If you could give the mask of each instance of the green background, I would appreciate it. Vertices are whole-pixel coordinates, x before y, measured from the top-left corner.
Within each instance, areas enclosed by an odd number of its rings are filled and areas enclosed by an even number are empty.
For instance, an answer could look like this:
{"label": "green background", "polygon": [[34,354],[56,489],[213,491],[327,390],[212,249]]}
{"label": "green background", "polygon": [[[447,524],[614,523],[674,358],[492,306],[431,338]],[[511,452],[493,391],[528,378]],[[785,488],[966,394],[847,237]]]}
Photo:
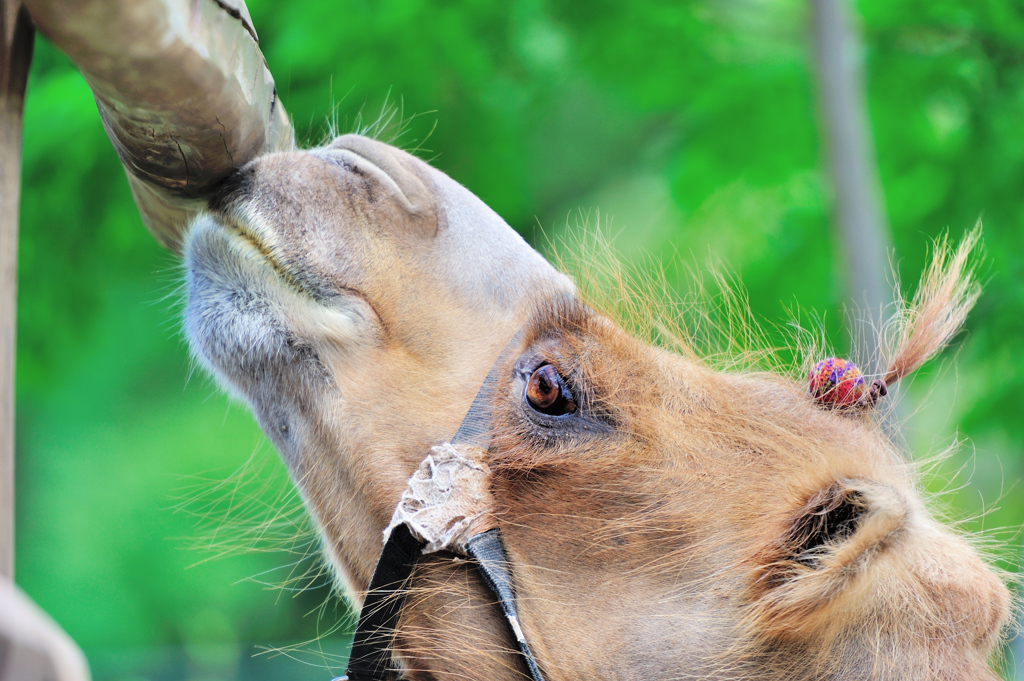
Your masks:
{"label": "green background", "polygon": [[[427,2],[422,0],[254,2],[248,4],[282,99],[306,144],[372,122],[387,104],[399,105],[407,122],[398,140],[467,186],[539,247],[576,224],[599,225],[626,258],[668,260],[670,285],[685,289],[688,269],[719,261],[744,281],[755,315],[769,324],[785,323],[792,307],[816,311],[842,349],[844,281],[829,219],[829,193],[815,109],[805,3],[796,0]],[[85,83],[66,59],[40,38],[27,90],[19,263],[17,391],[17,580],[86,649],[97,679],[328,679],[338,668],[351,618],[315,559],[316,542],[275,456],[244,408],[227,399],[192,363],[180,332],[181,276],[179,260],[157,246],[142,225]],[[917,281],[931,240],[947,230],[955,238],[983,217],[985,293],[957,344],[917,376],[904,395],[905,438],[915,460],[930,461],[925,483],[952,520],[981,535],[1003,567],[1016,570],[1024,512],[1020,353],[1024,327],[1024,201],[1024,7],[1014,0],[862,0],[855,7],[862,25],[871,122],[891,229],[894,262],[908,286]],[[935,458],[958,440],[964,444],[946,458]]]}

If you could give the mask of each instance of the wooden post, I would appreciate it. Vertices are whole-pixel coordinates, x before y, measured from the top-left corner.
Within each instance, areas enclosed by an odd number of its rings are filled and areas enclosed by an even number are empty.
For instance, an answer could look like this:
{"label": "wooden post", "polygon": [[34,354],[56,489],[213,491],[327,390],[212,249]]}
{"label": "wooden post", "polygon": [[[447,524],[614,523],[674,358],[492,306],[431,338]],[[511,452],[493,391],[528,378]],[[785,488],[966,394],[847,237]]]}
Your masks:
{"label": "wooden post", "polygon": [[875,362],[880,362],[879,334],[873,326],[883,321],[881,316],[893,300],[887,277],[889,240],[887,221],[883,204],[864,92],[864,81],[856,35],[850,24],[845,0],[811,0],[811,28],[820,113],[834,195],[834,222],[846,274],[848,294],[853,310],[866,310],[868,315],[853,331],[858,360],[866,370]]}
{"label": "wooden post", "polygon": [[0,681],[89,681],[88,664],[74,642],[14,584],[14,354],[16,334],[17,248],[23,102],[36,26],[75,61],[93,89],[104,125],[128,173],[129,182],[145,222],[163,244],[177,249],[185,224],[229,173],[262,153],[294,148],[294,131],[279,101],[243,0],[0,0],[0,215]]}
{"label": "wooden post", "polygon": [[29,15],[19,0],[0,0],[0,32],[3,42],[0,46],[0,577],[14,578],[14,380],[16,328],[17,250],[19,215],[22,127],[23,102],[34,39],[34,30]]}

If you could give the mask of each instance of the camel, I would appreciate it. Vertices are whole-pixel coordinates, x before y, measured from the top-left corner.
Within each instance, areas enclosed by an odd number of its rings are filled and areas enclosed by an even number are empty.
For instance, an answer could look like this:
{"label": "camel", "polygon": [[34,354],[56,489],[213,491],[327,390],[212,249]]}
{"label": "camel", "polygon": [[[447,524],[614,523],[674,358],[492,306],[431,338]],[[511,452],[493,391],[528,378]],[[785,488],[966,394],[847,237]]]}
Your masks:
{"label": "camel", "polygon": [[[976,295],[966,263],[973,238],[954,251],[941,247],[892,344],[884,373],[872,382],[838,359],[818,358],[806,381],[769,373],[715,370],[680,339],[681,356],[630,337],[612,315],[551,267],[486,206],[455,182],[406,153],[366,138],[346,135],[321,148],[299,152],[244,1],[109,0],[101,3],[29,0],[4,3],[6,73],[11,74],[2,144],[9,169],[18,167],[17,131],[34,25],[82,68],[145,223],[161,243],[185,255],[189,299],[185,323],[196,356],[230,391],[248,403],[282,456],[322,535],[325,556],[354,603],[363,603],[384,538],[426,463],[451,450],[476,472],[482,506],[465,531],[500,530],[513,579],[517,619],[506,624],[465,543],[420,558],[387,652],[404,679],[524,679],[516,638],[525,637],[545,679],[996,679],[990,665],[1010,608],[1007,589],[967,540],[937,522],[921,500],[913,469],[879,425],[876,405],[890,386],[937,352],[956,331]],[[1,586],[0,643],[31,651],[30,660],[4,669],[81,680],[89,675],[74,644],[7,582]],[[478,421],[480,393],[486,398],[487,447],[455,442],[462,423]],[[5,239],[16,222],[17,171],[5,176]]]}
{"label": "camel", "polygon": [[[362,604],[396,506],[430,449],[451,441],[489,373],[496,377],[490,399],[489,446],[477,452],[489,495],[488,522],[500,530],[512,569],[520,626],[546,679],[734,679],[771,681],[813,679],[998,679],[990,666],[1009,613],[1008,590],[967,539],[938,523],[922,500],[911,464],[880,425],[875,401],[949,342],[977,295],[967,263],[974,238],[954,249],[940,247],[898,332],[883,377],[841,401],[789,376],[715,369],[698,357],[648,345],[630,336],[467,189],[409,153],[365,137],[347,134],[320,148],[262,155],[231,176],[185,234],[186,332],[197,360],[251,409],[283,459],[321,533],[324,555],[355,604]],[[409,680],[526,679],[514,639],[476,569],[459,553],[440,551],[420,559],[391,643],[392,664]]]}

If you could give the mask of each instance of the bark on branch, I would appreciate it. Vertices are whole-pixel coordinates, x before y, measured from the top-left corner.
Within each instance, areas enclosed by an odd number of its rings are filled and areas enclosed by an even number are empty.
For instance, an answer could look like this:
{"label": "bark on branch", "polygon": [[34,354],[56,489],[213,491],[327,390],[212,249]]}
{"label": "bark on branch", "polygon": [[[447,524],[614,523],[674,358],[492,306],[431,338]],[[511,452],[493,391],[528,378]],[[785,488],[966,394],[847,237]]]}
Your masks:
{"label": "bark on branch", "polygon": [[76,63],[94,92],[105,130],[124,165],[144,222],[161,243],[177,251],[183,227],[231,170],[266,152],[293,148],[294,135],[291,123],[276,96],[275,84],[258,46],[256,33],[243,0],[26,0],[26,4],[39,30]]}

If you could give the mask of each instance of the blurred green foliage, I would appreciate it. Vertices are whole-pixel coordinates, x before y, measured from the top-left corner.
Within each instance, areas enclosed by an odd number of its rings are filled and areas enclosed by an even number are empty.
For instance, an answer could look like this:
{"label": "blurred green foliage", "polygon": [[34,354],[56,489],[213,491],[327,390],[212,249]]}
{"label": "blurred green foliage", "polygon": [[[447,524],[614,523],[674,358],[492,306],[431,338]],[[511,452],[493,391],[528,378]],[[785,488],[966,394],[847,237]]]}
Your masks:
{"label": "blurred green foliage", "polygon": [[[724,263],[742,278],[757,316],[781,324],[794,304],[819,311],[832,338],[843,347],[843,279],[829,225],[829,195],[816,119],[805,2],[794,0],[608,1],[293,0],[285,4],[253,0],[249,7],[280,94],[304,141],[316,144],[333,129],[347,131],[396,101],[409,118],[396,143],[413,148],[473,191],[540,247],[577,222],[600,223],[626,257]],[[243,408],[229,403],[206,377],[194,373],[179,332],[180,266],[147,235],[134,208],[120,165],[103,132],[88,88],[67,59],[39,40],[26,104],[18,332],[18,581],[87,649],[99,679],[264,677],[247,663],[255,642],[278,646],[315,639],[348,616],[309,557],[309,537],[275,456]],[[947,229],[955,237],[984,217],[986,291],[960,345],[920,375],[908,392],[906,440],[917,459],[927,459],[961,437],[969,444],[929,467],[926,483],[967,527],[1003,544],[1002,563],[1012,568],[1024,506],[1019,484],[1024,468],[1023,374],[1018,363],[1024,329],[1024,134],[1024,7],[1012,0],[860,0],[870,112],[898,270],[911,287],[923,266],[930,240]],[[247,530],[279,501],[292,513],[271,542],[247,547]],[[327,672],[279,657],[279,672],[288,678],[325,678]],[[314,663],[344,649],[344,636],[332,633]],[[669,266],[669,282],[686,287],[686,267]]]}

